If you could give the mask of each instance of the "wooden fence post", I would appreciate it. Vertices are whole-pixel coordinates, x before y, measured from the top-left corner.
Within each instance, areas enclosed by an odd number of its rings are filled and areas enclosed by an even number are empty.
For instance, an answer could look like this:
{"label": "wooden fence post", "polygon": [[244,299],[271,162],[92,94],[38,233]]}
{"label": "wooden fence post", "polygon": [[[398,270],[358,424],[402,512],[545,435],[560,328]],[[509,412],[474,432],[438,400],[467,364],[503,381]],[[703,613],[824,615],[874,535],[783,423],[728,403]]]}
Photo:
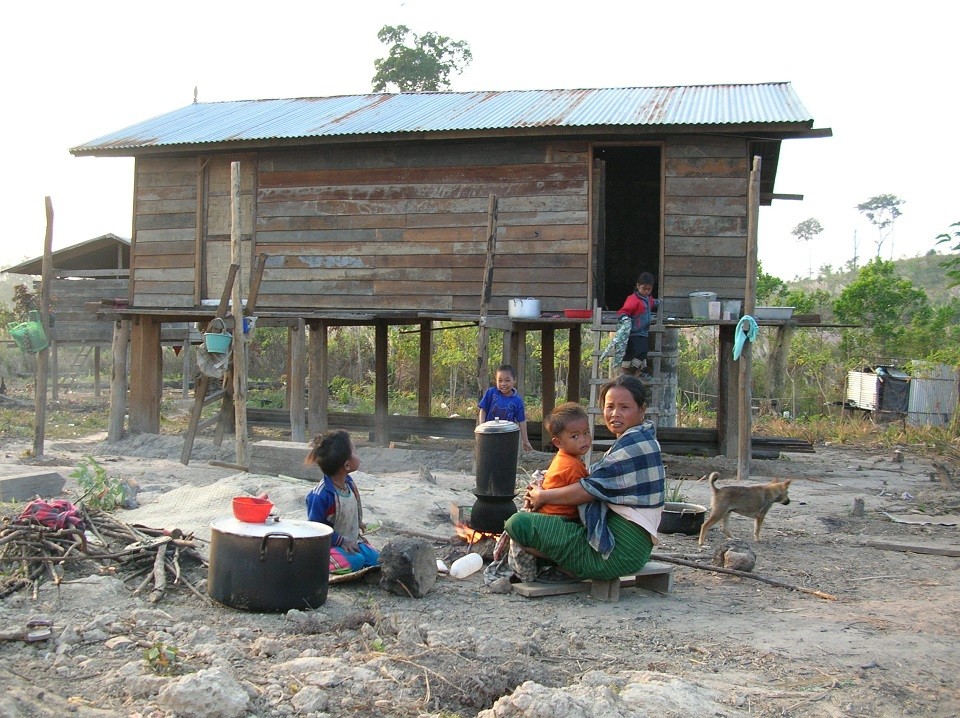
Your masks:
{"label": "wooden fence post", "polygon": [[[47,396],[49,348],[45,348],[37,355],[37,370],[35,384],[35,419],[33,453],[36,458],[44,455],[45,426]],[[45,200],[46,224],[44,251],[42,262],[42,276],[40,310],[43,332],[49,337],[50,333],[49,318],[52,272],[52,245],[54,216],[51,197],[47,196]]]}

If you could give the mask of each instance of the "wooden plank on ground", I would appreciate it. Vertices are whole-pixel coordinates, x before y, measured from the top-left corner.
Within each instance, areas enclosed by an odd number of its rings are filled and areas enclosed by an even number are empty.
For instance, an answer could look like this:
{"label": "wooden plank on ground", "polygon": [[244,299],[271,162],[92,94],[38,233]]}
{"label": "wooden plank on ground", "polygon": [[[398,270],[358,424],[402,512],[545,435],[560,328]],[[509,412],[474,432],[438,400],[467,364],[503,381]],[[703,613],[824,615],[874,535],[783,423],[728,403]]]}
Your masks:
{"label": "wooden plank on ground", "polygon": [[[672,581],[673,567],[666,563],[655,561],[649,561],[638,574],[620,578],[620,587],[626,587],[635,586],[662,593],[669,593],[672,589]],[[586,580],[584,581],[572,581],[568,583],[524,582],[513,584],[513,591],[525,597],[531,598],[556,595],[565,595],[583,592],[592,591],[594,582]]]}
{"label": "wooden plank on ground", "polygon": [[956,547],[951,547],[937,546],[926,544],[905,544],[883,541],[864,541],[861,545],[882,550],[925,554],[952,557],[960,557],[960,548]]}

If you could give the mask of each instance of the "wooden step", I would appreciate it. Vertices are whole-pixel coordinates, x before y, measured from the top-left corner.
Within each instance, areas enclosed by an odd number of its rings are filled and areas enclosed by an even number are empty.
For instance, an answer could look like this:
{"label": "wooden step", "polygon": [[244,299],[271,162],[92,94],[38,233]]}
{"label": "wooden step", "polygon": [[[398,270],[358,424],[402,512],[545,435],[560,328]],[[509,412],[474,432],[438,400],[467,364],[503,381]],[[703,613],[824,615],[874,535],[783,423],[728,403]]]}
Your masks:
{"label": "wooden step", "polygon": [[[647,357],[650,358],[658,357],[662,357],[663,353],[659,351],[648,351]],[[593,351],[591,354],[592,356],[597,357],[601,356],[605,352],[602,350],[598,351]]]}
{"label": "wooden step", "polygon": [[[657,415],[660,413],[659,407],[653,406],[648,406],[645,411],[646,416]],[[602,416],[602,409],[598,408],[587,408],[586,410],[588,414],[598,416]]]}
{"label": "wooden step", "polygon": [[[613,377],[609,378],[591,378],[589,383],[593,385],[600,386],[612,381]],[[654,377],[654,379],[642,381],[647,386],[662,385],[664,382],[661,378]]]}
{"label": "wooden step", "polygon": [[[619,324],[609,324],[593,325],[593,324],[589,326],[592,331],[601,332],[615,332],[618,328]],[[658,328],[653,324],[649,329],[649,334],[662,333],[665,328]]]}

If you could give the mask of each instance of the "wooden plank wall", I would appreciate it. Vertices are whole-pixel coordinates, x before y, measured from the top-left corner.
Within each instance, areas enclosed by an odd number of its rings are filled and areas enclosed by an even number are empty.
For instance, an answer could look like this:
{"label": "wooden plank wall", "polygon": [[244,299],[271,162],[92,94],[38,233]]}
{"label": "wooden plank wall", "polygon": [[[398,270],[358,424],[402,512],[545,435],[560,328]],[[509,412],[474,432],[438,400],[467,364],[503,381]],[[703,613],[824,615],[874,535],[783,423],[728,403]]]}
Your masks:
{"label": "wooden plank wall", "polygon": [[734,137],[680,137],[667,138],[665,150],[663,280],[661,291],[664,310],[671,316],[687,317],[691,315],[688,294],[695,291],[715,291],[720,299],[744,298],[747,221],[747,189],[750,166],[746,139]]}
{"label": "wooden plank wall", "polygon": [[[127,300],[129,296],[129,281],[127,277],[112,277],[82,278],[54,277],[51,289],[51,307],[54,314],[54,320],[51,330],[51,338],[62,345],[68,344],[88,346],[100,345],[110,347],[113,341],[114,321],[109,319],[98,319],[96,313],[85,308],[87,302],[98,303],[105,299],[118,299]],[[184,322],[167,322],[162,325],[161,342],[166,345],[183,344],[189,330],[188,324]],[[40,292],[40,280],[35,285],[35,291]]]}
{"label": "wooden plank wall", "polygon": [[238,277],[246,297],[250,275],[256,179],[256,158],[250,154],[245,156],[211,158],[204,166],[204,239],[203,243],[204,263],[203,298],[219,300],[222,293],[231,262],[231,162],[240,161],[241,189],[241,269]]}
{"label": "wooden plank wall", "polygon": [[488,198],[491,193],[499,197],[497,248],[491,308],[506,313],[509,297],[539,297],[543,311],[582,305],[586,296],[588,240],[587,219],[588,145],[584,142],[506,141],[497,143],[376,146],[364,148],[329,148],[260,154],[257,187],[255,252],[267,252],[268,258],[259,297],[260,307],[309,307],[334,309],[478,311],[485,257]]}
{"label": "wooden plank wall", "polygon": [[[588,290],[588,143],[584,141],[503,141],[496,142],[383,145],[272,150],[233,158],[138,158],[132,280],[134,306],[194,307],[198,297],[217,299],[229,257],[229,168],[231,159],[241,160],[244,282],[248,281],[250,258],[261,251],[269,255],[258,302],[263,308],[477,311],[486,249],[488,195],[499,196],[497,251],[491,308],[505,314],[510,297],[538,297],[545,312],[583,304]],[[661,296],[670,315],[689,316],[689,292],[714,291],[722,298],[742,298],[745,283],[746,203],[749,163],[747,139],[733,137],[669,136],[665,138],[663,244]]]}
{"label": "wooden plank wall", "polygon": [[98,302],[104,299],[117,299],[126,300],[129,295],[129,280],[124,278],[53,279],[51,287],[51,307],[55,317],[51,332],[52,338],[61,343],[77,343],[110,345],[113,337],[113,321],[98,321],[96,315],[85,308],[86,302]]}
{"label": "wooden plank wall", "polygon": [[132,304],[141,307],[190,307],[195,305],[194,297],[197,230],[197,181],[199,162],[197,158],[168,159],[160,158],[137,158],[135,174],[135,212],[134,235],[131,247],[132,267]]}

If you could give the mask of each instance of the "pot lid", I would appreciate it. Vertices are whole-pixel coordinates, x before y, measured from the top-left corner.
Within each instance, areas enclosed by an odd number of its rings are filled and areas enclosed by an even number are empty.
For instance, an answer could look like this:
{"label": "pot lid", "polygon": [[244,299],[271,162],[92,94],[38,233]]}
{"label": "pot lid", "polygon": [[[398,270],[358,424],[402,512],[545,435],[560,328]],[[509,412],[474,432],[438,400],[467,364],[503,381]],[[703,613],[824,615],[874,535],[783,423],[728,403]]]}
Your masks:
{"label": "pot lid", "polygon": [[663,511],[675,513],[704,513],[708,510],[705,506],[687,502],[665,502],[664,504]]}
{"label": "pot lid", "polygon": [[499,419],[495,419],[482,423],[475,428],[475,433],[480,434],[484,434],[507,433],[517,431],[521,428],[515,422]]}
{"label": "pot lid", "polygon": [[211,522],[211,530],[242,536],[262,537],[270,533],[288,534],[294,538],[312,538],[332,535],[333,530],[331,527],[323,523],[300,520],[281,520],[275,521],[269,520],[263,523],[256,523],[244,522],[232,517],[222,517]]}

